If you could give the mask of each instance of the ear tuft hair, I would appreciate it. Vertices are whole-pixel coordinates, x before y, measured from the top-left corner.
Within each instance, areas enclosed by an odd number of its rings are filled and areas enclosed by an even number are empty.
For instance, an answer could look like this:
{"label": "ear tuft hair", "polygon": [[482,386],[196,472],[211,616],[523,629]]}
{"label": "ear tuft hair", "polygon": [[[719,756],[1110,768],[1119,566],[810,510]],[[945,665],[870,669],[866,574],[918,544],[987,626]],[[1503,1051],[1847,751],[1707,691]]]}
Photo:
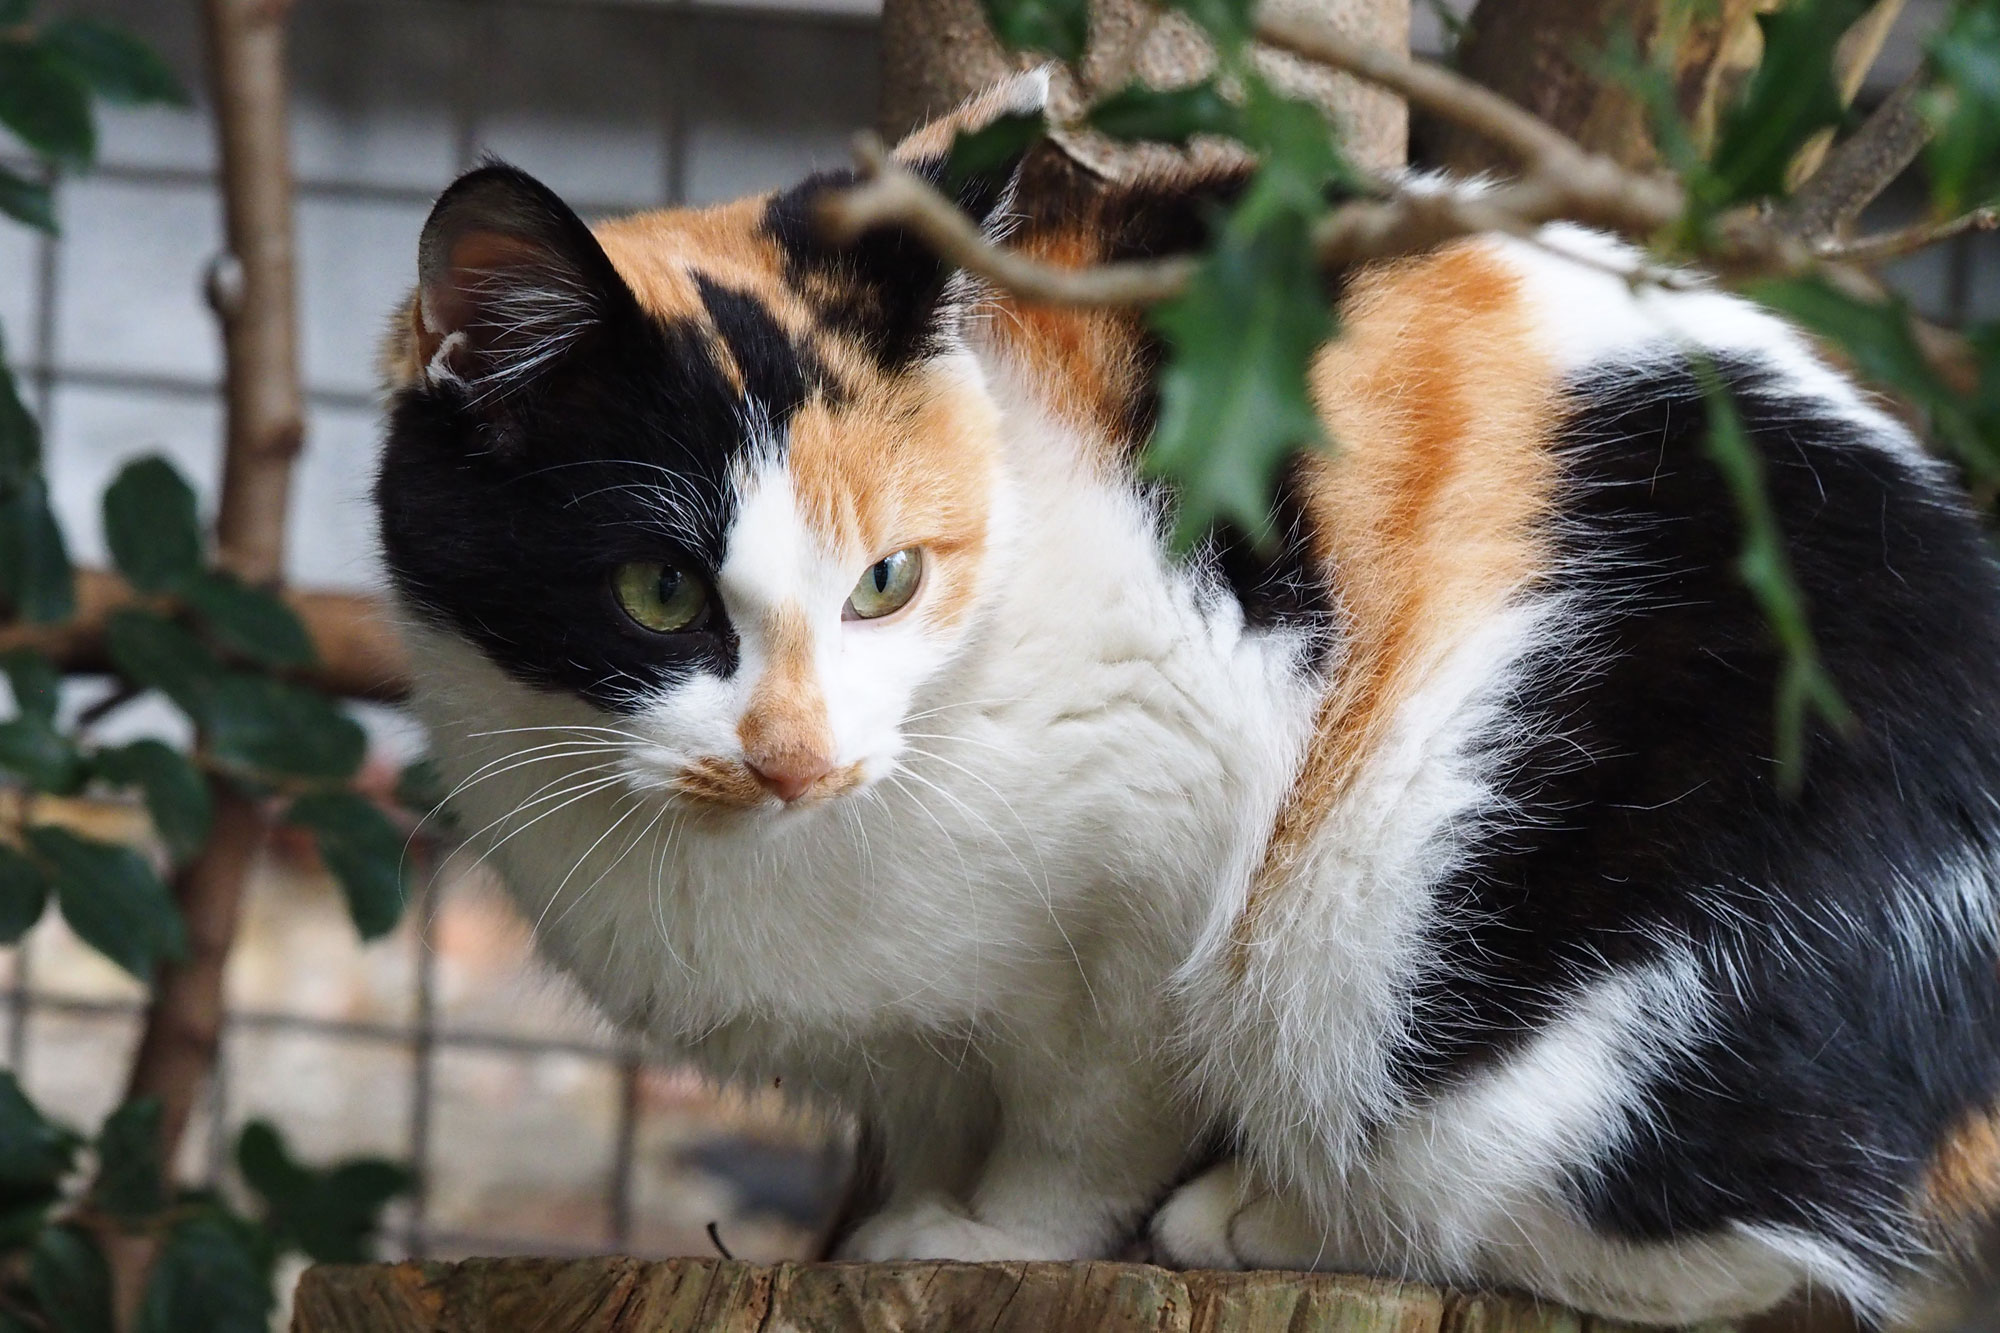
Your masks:
{"label": "ear tuft hair", "polygon": [[476,407],[499,401],[537,381],[631,296],[587,226],[547,187],[516,168],[492,162],[461,177],[438,198],[420,238],[412,356],[420,382],[461,384]]}

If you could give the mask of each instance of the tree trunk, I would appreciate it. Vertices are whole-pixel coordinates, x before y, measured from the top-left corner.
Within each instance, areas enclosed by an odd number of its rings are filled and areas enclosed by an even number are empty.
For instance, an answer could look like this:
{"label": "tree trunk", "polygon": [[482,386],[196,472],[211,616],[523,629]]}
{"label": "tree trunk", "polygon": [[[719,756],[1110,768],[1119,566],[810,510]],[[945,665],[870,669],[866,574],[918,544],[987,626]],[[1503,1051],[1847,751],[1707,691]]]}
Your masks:
{"label": "tree trunk", "polygon": [[974,1328],[996,1333],[1512,1333],[1600,1333],[1620,1326],[1519,1297],[1448,1294],[1420,1285],[1357,1277],[1287,1273],[1179,1273],[1144,1265],[1093,1263],[756,1265],[703,1258],[657,1262],[604,1258],[568,1262],[533,1259],[315,1268],[305,1274],[295,1296],[293,1333],[506,1333],[530,1329],[564,1333],[745,1333],[951,1333]]}
{"label": "tree trunk", "polygon": [[[1761,54],[1761,39],[1753,16],[1771,0],[1717,0],[1711,5],[1689,5],[1680,0],[1480,0],[1456,55],[1460,72],[1499,92],[1587,146],[1635,169],[1656,166],[1659,158],[1640,101],[1604,73],[1593,58],[1627,33],[1643,57],[1660,62],[1669,73],[1679,110],[1701,145],[1712,136],[1719,106]],[[1460,127],[1426,120],[1418,129],[1426,164],[1464,173],[1512,171],[1517,165],[1484,140]]]}
{"label": "tree trunk", "polygon": [[[1009,73],[1038,64],[1036,57],[1006,53],[988,29],[979,0],[885,0],[881,26],[883,81],[879,128],[890,141]],[[1213,57],[1205,38],[1178,16],[1164,16],[1142,0],[1093,0],[1091,44],[1083,63],[1083,79],[1095,92],[1107,92],[1134,78],[1168,88],[1196,81],[1207,73]],[[1347,150],[1359,163],[1376,168],[1400,167],[1407,155],[1407,117],[1401,100],[1344,76],[1317,69],[1278,53],[1265,53],[1269,69],[1281,84],[1322,104],[1343,128]],[[1316,10],[1344,32],[1395,51],[1409,49],[1409,0],[1267,0],[1276,7]],[[1113,176],[1127,175],[1151,157],[1150,151],[1117,147],[1095,136],[1065,135],[1065,146],[1088,165]],[[1080,107],[1079,91],[1064,74],[1056,80],[1055,109],[1059,119]]]}

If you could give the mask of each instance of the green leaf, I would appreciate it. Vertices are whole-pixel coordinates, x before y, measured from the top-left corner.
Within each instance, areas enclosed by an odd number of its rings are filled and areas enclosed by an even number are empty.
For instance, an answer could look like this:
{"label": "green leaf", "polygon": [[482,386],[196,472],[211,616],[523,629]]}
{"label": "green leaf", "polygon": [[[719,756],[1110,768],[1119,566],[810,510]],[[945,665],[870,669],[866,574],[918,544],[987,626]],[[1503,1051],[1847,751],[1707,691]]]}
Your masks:
{"label": "green leaf", "polygon": [[40,1312],[53,1333],[114,1333],[110,1271],[94,1239],[79,1227],[61,1226],[44,1229],[37,1238],[30,1266],[29,1285]]}
{"label": "green leaf", "polygon": [[5,484],[25,482],[38,476],[40,465],[40,436],[39,427],[19,396],[15,378],[7,362],[4,341],[4,330],[0,330],[0,495],[6,494]]}
{"label": "green leaf", "polygon": [[1330,300],[1317,265],[1310,234],[1325,181],[1309,166],[1266,164],[1228,222],[1217,248],[1199,267],[1186,293],[1155,311],[1153,318],[1170,345],[1170,359],[1162,377],[1160,421],[1143,460],[1148,473],[1174,481],[1181,491],[1172,544],[1185,550],[1218,523],[1232,525],[1260,540],[1269,535],[1271,496],[1279,469],[1296,450],[1322,442],[1322,429],[1307,394],[1306,373],[1312,356],[1335,330]]}
{"label": "green leaf", "polygon": [[125,465],[103,496],[103,517],[107,542],[117,567],[136,588],[149,593],[177,590],[200,571],[204,546],[195,493],[169,461],[153,455]]}
{"label": "green leaf", "polygon": [[266,1333],[273,1302],[269,1270],[245,1224],[219,1210],[211,1208],[172,1228],[148,1276],[137,1325],[139,1333]]}
{"label": "green leaf", "polygon": [[1182,146],[1198,134],[1241,136],[1243,120],[1238,108],[1222,97],[1212,80],[1180,88],[1156,89],[1136,82],[1096,104],[1089,113],[1088,122],[1103,133],[1122,140],[1158,141]]}
{"label": "green leaf", "polygon": [[1721,472],[1736,504],[1743,531],[1743,546],[1737,572],[1759,605],[1784,657],[1775,702],[1775,754],[1778,786],[1794,795],[1803,782],[1808,709],[1839,730],[1851,730],[1854,719],[1819,657],[1810,627],[1804,595],[1798,586],[1765,482],[1764,461],[1740,419],[1731,390],[1707,356],[1695,356],[1691,362],[1708,406],[1707,454]]}
{"label": "green leaf", "polygon": [[212,818],[212,800],[207,783],[186,755],[160,741],[145,739],[118,748],[99,751],[92,760],[96,773],[114,784],[140,787],[153,823],[177,863],[191,857],[205,843]]}
{"label": "green leaf", "polygon": [[87,840],[58,828],[42,826],[26,830],[28,845],[49,871],[63,917],[78,937],[142,981],[150,983],[157,961],[183,957],[186,950],[185,928],[178,909],[164,884],[140,855],[129,848]]}
{"label": "green leaf", "polygon": [[1067,62],[1074,62],[1082,55],[1088,39],[1088,0],[981,0],[993,32],[1008,49],[1041,51]]}
{"label": "green leaf", "polygon": [[73,69],[42,47],[18,40],[0,41],[0,124],[13,131],[27,146],[38,153],[73,166],[87,165],[95,153],[95,131],[84,81]]}
{"label": "green leaf", "polygon": [[0,843],[0,944],[13,945],[39,920],[45,908],[49,890],[48,880],[36,863],[12,848]]}
{"label": "green leaf", "polygon": [[405,838],[374,804],[352,792],[330,792],[305,795],[292,803],[286,821],[314,831],[323,858],[342,885],[356,928],[364,940],[373,940],[391,931],[400,917],[408,894],[402,869]]}
{"label": "green leaf", "polygon": [[958,132],[954,138],[944,170],[944,184],[947,192],[957,195],[971,182],[1011,172],[1024,154],[1047,134],[1046,120],[1040,112],[1002,114],[978,130]]}
{"label": "green leaf", "polygon": [[140,1097],[122,1105],[112,1112],[101,1128],[97,1142],[99,1170],[93,1190],[93,1201],[111,1215],[127,1222],[140,1222],[163,1210],[168,1199],[160,1155],[162,1106],[158,1097]]}
{"label": "green leaf", "polygon": [[0,769],[15,774],[36,790],[59,795],[70,795],[80,790],[88,771],[78,749],[44,717],[23,716],[0,724]]}
{"label": "green leaf", "polygon": [[120,673],[139,686],[160,690],[199,723],[205,717],[208,701],[216,682],[228,673],[218,658],[190,632],[151,612],[127,609],[114,613],[107,622],[106,639],[108,654]]}
{"label": "green leaf", "polygon": [[18,711],[23,715],[53,720],[60,702],[61,677],[53,663],[40,653],[25,648],[0,655],[0,672],[7,676]]}
{"label": "green leaf", "polygon": [[74,610],[74,577],[61,531],[49,508],[46,486],[39,477],[32,477],[9,488],[0,484],[0,593],[22,618],[34,623],[54,623],[67,619]]}
{"label": "green leaf", "polygon": [[414,1178],[405,1167],[380,1159],[354,1159],[321,1173],[302,1166],[292,1157],[276,1130],[264,1121],[247,1124],[238,1142],[238,1164],[245,1180],[264,1202],[267,1226],[286,1243],[296,1246],[318,1263],[369,1262],[381,1211],[389,1200],[410,1190]]}
{"label": "green leaf", "polygon": [[[1974,474],[1984,477],[2000,476],[2000,397],[1999,386],[1986,384],[1980,398],[1970,401],[1943,382],[1915,340],[1907,305],[1898,298],[1878,303],[1855,298],[1816,278],[1762,280],[1747,289],[1752,298],[1782,313],[1841,348],[1863,374],[1914,402],[1929,415],[1933,428]],[[1992,357],[1981,357],[1983,366],[1995,365]]]}
{"label": "green leaf", "polygon": [[305,687],[266,677],[230,674],[212,683],[205,717],[207,746],[216,759],[257,772],[310,779],[339,780],[353,775],[365,756],[366,734],[329,698]]}
{"label": "green leaf", "polygon": [[1724,115],[1710,159],[1715,191],[1708,200],[1715,208],[1785,193],[1787,167],[1805,142],[1819,130],[1839,123],[1846,113],[1831,70],[1834,51],[1843,33],[1865,10],[1868,0],[1794,0],[1780,10],[1756,16],[1763,33],[1763,57],[1734,106]]}
{"label": "green leaf", "polygon": [[223,572],[204,573],[181,588],[183,596],[199,615],[204,625],[223,645],[255,661],[272,667],[300,667],[312,665],[317,658],[310,638],[300,619],[276,593],[247,585]]}
{"label": "green leaf", "polygon": [[1931,64],[1938,81],[1923,104],[1935,132],[1927,149],[1934,209],[1940,216],[1950,216],[1992,200],[2000,189],[2000,8],[1990,3],[1960,3],[1929,43]]}
{"label": "green leaf", "polygon": [[144,43],[116,26],[82,16],[68,16],[54,20],[41,29],[41,45],[77,72],[102,99],[127,106],[154,103],[187,106],[191,99],[171,69]]}
{"label": "green leaf", "polygon": [[434,812],[447,798],[448,790],[441,771],[433,759],[426,757],[414,761],[403,768],[398,777],[393,793],[395,801],[407,810],[424,815]]}
{"label": "green leaf", "polygon": [[47,1119],[27,1098],[12,1071],[0,1070],[0,1188],[9,1191],[53,1186],[71,1171],[79,1141],[75,1133]]}
{"label": "green leaf", "polygon": [[27,178],[7,168],[0,167],[0,212],[22,223],[52,235],[59,231],[54,209],[53,192],[47,184]]}

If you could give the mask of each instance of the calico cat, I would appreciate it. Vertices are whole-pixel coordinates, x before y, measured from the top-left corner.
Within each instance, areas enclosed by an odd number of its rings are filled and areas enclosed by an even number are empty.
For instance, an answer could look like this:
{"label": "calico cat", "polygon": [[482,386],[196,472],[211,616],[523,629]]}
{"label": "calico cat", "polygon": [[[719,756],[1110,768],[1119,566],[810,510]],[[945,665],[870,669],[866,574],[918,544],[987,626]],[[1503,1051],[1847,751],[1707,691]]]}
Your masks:
{"label": "calico cat", "polygon": [[[1617,242],[1559,225],[1533,241],[1479,237],[1330,279],[1345,333],[1317,356],[1311,385],[1336,450],[1301,454],[1284,478],[1275,548],[1220,531],[1189,559],[1166,553],[1169,496],[1137,475],[1161,350],[1135,314],[1034,307],[980,288],[895,230],[834,248],[813,223],[839,172],[742,202],[586,224],[526,174],[489,164],[445,191],[422,234],[416,293],[392,332],[388,436],[377,491],[382,542],[417,667],[416,705],[457,790],[452,802],[536,927],[542,950],[619,1022],[727,1080],[765,1081],[875,1127],[887,1191],[841,1249],[855,1259],[1105,1257],[1145,1234],[1163,1263],[1361,1270],[1522,1288],[1603,1314],[1674,1323],[1757,1310],[1810,1282],[1879,1317],[2000,1198],[2000,903],[2000,576],[1967,503],[1911,436],[1776,319],[1714,288],[1630,289]],[[1760,453],[1826,664],[1859,722],[1852,737],[1810,733],[1802,792],[1783,794],[1771,756],[1778,652],[1735,571],[1742,530],[1706,447],[1695,350],[1725,379]],[[1113,186],[1046,148],[962,188],[963,206],[1026,253],[1064,265],[1189,250],[1241,173],[1188,171]],[[952,132],[1042,96],[1024,77],[909,139],[899,158],[937,179]]]}

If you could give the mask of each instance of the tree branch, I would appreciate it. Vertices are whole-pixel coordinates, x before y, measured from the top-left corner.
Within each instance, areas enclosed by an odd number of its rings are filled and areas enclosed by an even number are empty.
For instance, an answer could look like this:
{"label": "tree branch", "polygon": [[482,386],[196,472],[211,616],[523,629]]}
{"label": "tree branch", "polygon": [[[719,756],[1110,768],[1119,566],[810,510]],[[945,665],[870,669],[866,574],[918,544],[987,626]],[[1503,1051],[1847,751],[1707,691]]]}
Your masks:
{"label": "tree branch", "polygon": [[1830,260],[1867,266],[1898,258],[1972,231],[1990,231],[2000,228],[2000,209],[1981,208],[1941,223],[1920,223],[1847,241],[1826,241],[1814,247],[1816,253]]}
{"label": "tree branch", "polygon": [[[401,643],[389,626],[381,603],[360,594],[307,590],[284,592],[284,599],[305,625],[319,657],[319,664],[302,674],[306,682],[337,696],[387,702],[403,698],[408,688],[408,665]],[[75,586],[76,612],[70,620],[52,625],[0,624],[0,653],[24,647],[44,654],[66,673],[95,674],[112,672],[103,634],[110,615],[121,609],[143,604],[143,599],[118,576],[98,570],[78,569]]]}
{"label": "tree branch", "polygon": [[[211,282],[212,297],[224,334],[227,431],[216,533],[221,563],[248,583],[268,587],[281,581],[292,464],[303,439],[303,400],[298,370],[292,186],[285,48],[289,4],[284,0],[204,0],[210,79],[219,137],[230,282]],[[125,1097],[157,1096],[161,1104],[161,1161],[173,1163],[198,1091],[212,1071],[222,1023],[224,970],[234,941],[245,885],[266,833],[265,819],[254,803],[226,782],[210,782],[216,808],[209,840],[173,885],[190,941],[186,959],[160,967]],[[129,1295],[144,1274],[123,1260],[117,1286]]]}
{"label": "tree branch", "polygon": [[948,262],[1027,299],[1055,304],[1090,306],[1148,305],[1167,300],[1184,290],[1196,262],[1186,258],[1127,262],[1074,270],[1044,264],[989,243],[972,221],[953,202],[895,161],[874,135],[858,135],[853,149],[863,184],[828,196],[819,204],[819,220],[831,240],[845,245],[872,228],[892,224],[908,228]]}
{"label": "tree branch", "polygon": [[1855,218],[1913,161],[1931,137],[1931,127],[1917,104],[1924,85],[1921,71],[1898,86],[1853,134],[1833,148],[1824,163],[1794,194],[1772,220],[1775,228],[1806,241],[1831,236]]}

